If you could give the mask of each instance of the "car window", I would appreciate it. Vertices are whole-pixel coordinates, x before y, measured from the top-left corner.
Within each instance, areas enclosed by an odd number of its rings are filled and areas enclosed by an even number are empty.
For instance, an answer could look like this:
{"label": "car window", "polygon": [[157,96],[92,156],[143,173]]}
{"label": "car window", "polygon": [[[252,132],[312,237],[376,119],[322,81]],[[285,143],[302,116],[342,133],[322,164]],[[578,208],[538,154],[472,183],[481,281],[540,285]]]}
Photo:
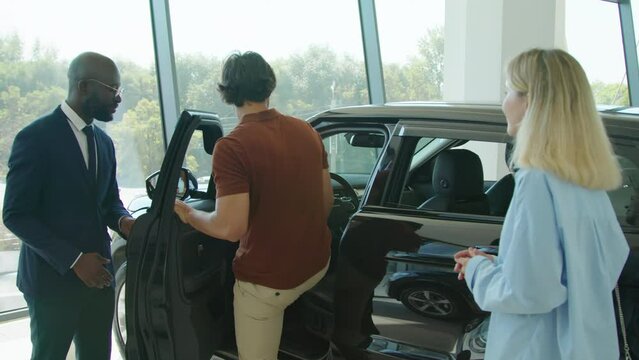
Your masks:
{"label": "car window", "polygon": [[[416,140],[416,144],[397,207],[429,211],[438,211],[503,216],[512,195],[512,188],[508,185],[501,190],[501,180],[511,176],[505,158],[506,144],[494,142],[423,137]],[[439,180],[434,181],[435,169],[438,162]],[[492,196],[497,203],[491,207]],[[496,183],[500,184],[489,193]]]}
{"label": "car window", "polygon": [[[382,151],[384,141],[382,133],[377,133],[344,131],[344,132],[335,133],[323,138],[323,143],[327,154],[327,158],[329,166],[329,171],[341,176],[345,179],[357,190],[363,190],[366,185]],[[372,134],[378,137],[382,137],[380,143],[374,144],[360,140],[369,134]],[[360,136],[354,142],[353,138],[354,134]]]}
{"label": "car window", "polygon": [[412,170],[421,166],[425,162],[442,149],[449,145],[450,141],[446,139],[441,139],[425,137],[421,137],[418,141],[415,147],[411,161],[410,168]]}
{"label": "car window", "polygon": [[436,139],[427,137],[423,137],[419,139],[414,151],[414,155],[421,152],[424,152],[427,146],[433,147],[429,145],[434,142],[432,141],[434,140],[438,140],[440,139]]}
{"label": "car window", "polygon": [[[415,148],[400,200],[395,206],[430,211],[439,211],[486,215],[504,216],[510,202],[514,185],[506,160],[506,143],[429,138],[424,137],[419,139]],[[622,225],[639,227],[639,142],[611,138],[622,172],[623,183],[620,187],[608,193],[618,219]],[[439,156],[444,152],[450,152],[456,150],[465,150],[475,155],[466,154],[464,159],[446,160],[450,164],[458,160],[466,170],[454,176],[465,176],[461,183],[465,189],[444,188],[433,183],[434,168]],[[467,191],[468,180],[482,176],[483,194],[478,189]],[[475,157],[477,163],[481,164],[482,172],[472,171],[468,162],[470,157]]]}
{"label": "car window", "polygon": [[639,220],[637,216],[639,209],[639,170],[638,166],[639,162],[639,142],[632,142],[624,140],[618,140],[612,139],[613,144],[622,172],[622,183],[621,187],[608,193],[612,204],[618,219],[622,225],[633,226],[639,226]]}
{"label": "car window", "polygon": [[491,185],[496,181],[510,173],[505,158],[505,154],[506,144],[471,140],[455,148],[458,149],[467,149],[473,152],[479,156],[483,169],[483,178],[487,185]]}
{"label": "car window", "polygon": [[190,140],[185,157],[183,162],[182,167],[188,169],[194,176],[197,180],[198,186],[198,190],[202,191],[206,191],[212,174],[212,156],[205,151],[202,130],[195,130]]}

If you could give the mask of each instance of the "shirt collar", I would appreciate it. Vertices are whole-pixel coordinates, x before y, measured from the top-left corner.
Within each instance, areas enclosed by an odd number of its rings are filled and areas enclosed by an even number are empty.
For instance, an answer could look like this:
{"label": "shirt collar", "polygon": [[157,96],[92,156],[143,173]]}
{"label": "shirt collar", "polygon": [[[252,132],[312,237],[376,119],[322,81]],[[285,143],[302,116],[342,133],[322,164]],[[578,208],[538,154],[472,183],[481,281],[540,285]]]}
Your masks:
{"label": "shirt collar", "polygon": [[[75,128],[80,131],[87,125],[83,119],[70,107],[66,101],[63,101],[61,105],[61,109]],[[92,121],[88,126],[92,125]]]}
{"label": "shirt collar", "polygon": [[280,114],[279,112],[273,108],[270,109],[261,111],[260,112],[247,114],[242,117],[242,122],[246,122],[263,121],[273,119],[281,115]]}

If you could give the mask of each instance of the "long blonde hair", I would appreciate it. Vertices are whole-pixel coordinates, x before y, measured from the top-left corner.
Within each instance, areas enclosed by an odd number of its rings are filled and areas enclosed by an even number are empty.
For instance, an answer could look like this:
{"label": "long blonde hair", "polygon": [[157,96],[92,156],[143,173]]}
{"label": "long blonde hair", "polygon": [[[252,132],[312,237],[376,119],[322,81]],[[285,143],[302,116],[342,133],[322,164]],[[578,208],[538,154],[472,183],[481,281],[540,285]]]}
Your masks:
{"label": "long blonde hair", "polygon": [[597,111],[591,88],[584,71],[578,62],[565,51],[557,49],[532,49],[517,56],[508,64],[507,73],[510,88],[527,97],[528,107],[517,132],[512,160],[515,166],[535,168],[550,172],[564,180],[591,189],[611,190],[620,186],[622,179],[619,165],[601,119]]}

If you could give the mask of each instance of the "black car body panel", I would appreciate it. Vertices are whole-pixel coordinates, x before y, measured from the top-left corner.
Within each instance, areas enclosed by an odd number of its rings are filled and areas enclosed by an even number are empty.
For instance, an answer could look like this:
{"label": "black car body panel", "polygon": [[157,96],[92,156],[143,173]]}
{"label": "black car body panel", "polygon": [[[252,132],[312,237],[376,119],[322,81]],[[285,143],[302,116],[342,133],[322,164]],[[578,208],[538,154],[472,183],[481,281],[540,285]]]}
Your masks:
{"label": "black car body panel", "polygon": [[[345,334],[343,348],[377,359],[427,359],[482,358],[488,315],[476,307],[468,290],[452,270],[454,252],[471,246],[496,251],[504,217],[490,214],[429,209],[427,200],[433,197],[432,166],[438,155],[450,149],[468,149],[485,143],[500,151],[510,139],[505,135],[506,121],[499,107],[489,105],[429,104],[414,103],[340,108],[321,113],[308,120],[322,136],[327,147],[337,144],[345,148],[352,133],[384,135],[384,148],[348,148],[344,154],[329,152],[331,171],[344,181],[334,181],[335,201],[329,222],[333,238],[331,263],[326,278],[286,310],[280,357],[296,359],[320,359],[329,357],[329,342],[336,333]],[[181,223],[172,211],[179,171],[191,135],[202,120],[218,121],[215,115],[185,112],[179,122],[163,163],[152,204],[146,213],[138,218],[128,245],[127,301],[127,359],[209,359],[213,354],[225,358],[235,358],[232,316],[232,260],[236,245],[208,237]],[[610,195],[632,250],[630,259],[620,281],[629,309],[638,309],[639,280],[631,263],[639,252],[639,222],[629,209],[636,203],[639,181],[635,169],[639,161],[639,116],[602,112],[609,135],[627,162],[625,187]],[[446,293],[464,305],[455,308],[454,316],[435,319],[414,314],[402,304],[417,304],[415,294],[432,291],[439,296]],[[189,199],[191,206],[210,211],[214,209],[214,195],[207,198]],[[488,169],[498,174],[500,165],[495,152],[489,159]],[[484,179],[482,193],[499,179]]]}
{"label": "black car body panel", "polygon": [[[188,230],[173,213],[179,171],[187,149],[188,141],[197,127],[209,129],[214,140],[222,136],[222,125],[216,115],[191,112],[183,112],[164,159],[151,206],[146,213],[138,218],[128,243],[127,256],[128,269],[126,280],[128,294],[126,303],[128,343],[126,352],[129,359],[173,359],[178,358],[209,359],[212,352],[221,341],[223,333],[220,329],[224,320],[224,292],[221,287],[230,266],[225,259],[235,251],[228,249],[228,242],[213,241],[203,234]],[[203,200],[197,207],[213,211],[213,200]]]}

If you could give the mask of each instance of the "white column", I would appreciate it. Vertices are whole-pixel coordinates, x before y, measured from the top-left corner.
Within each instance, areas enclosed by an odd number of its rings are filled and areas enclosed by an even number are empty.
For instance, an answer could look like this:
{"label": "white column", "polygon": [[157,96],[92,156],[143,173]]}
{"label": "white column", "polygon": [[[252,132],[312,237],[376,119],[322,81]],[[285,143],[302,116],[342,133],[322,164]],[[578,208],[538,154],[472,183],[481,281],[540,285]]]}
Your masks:
{"label": "white column", "polygon": [[[512,57],[525,50],[535,47],[549,48],[556,47],[565,48],[565,0],[446,0],[443,101],[471,103],[501,103],[505,89],[505,68]],[[488,180],[499,179],[507,170],[504,158],[505,145],[489,144],[475,144],[472,149],[482,158],[484,167],[484,177]]]}
{"label": "white column", "polygon": [[510,59],[520,52],[533,47],[558,47],[565,48],[565,28],[564,24],[565,0],[446,0],[444,72],[444,101],[475,103],[499,103],[502,97],[504,80],[504,69]]}

